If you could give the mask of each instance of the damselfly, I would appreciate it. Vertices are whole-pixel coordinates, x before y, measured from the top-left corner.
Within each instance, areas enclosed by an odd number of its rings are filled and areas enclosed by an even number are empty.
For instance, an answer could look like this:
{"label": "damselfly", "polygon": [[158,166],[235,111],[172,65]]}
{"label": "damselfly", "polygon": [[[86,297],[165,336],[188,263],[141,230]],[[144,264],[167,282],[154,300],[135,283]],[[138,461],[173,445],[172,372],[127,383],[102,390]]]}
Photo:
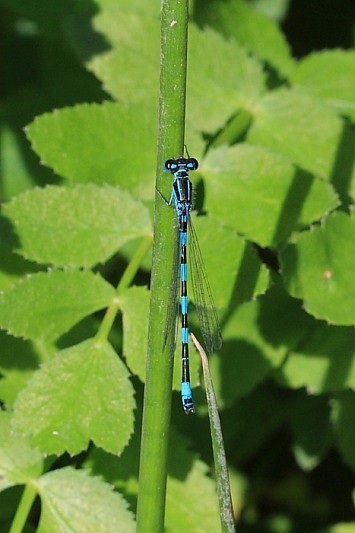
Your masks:
{"label": "damselfly", "polygon": [[165,162],[165,170],[174,174],[171,196],[168,205],[174,204],[178,220],[177,253],[175,258],[169,303],[167,325],[165,333],[165,343],[169,332],[169,325],[176,322],[170,318],[170,314],[176,312],[176,305],[179,282],[181,280],[181,297],[180,301],[181,317],[182,363],[182,375],[181,388],[182,402],[186,415],[195,411],[192,397],[190,378],[188,336],[189,336],[188,319],[188,293],[187,282],[188,278],[187,257],[187,244],[189,240],[189,272],[194,295],[194,301],[200,325],[201,332],[208,352],[212,354],[215,349],[219,349],[222,343],[222,337],[217,315],[208,281],[195,231],[190,216],[192,205],[192,186],[189,176],[189,171],[195,171],[198,167],[197,159],[180,157],[175,159],[170,159]]}

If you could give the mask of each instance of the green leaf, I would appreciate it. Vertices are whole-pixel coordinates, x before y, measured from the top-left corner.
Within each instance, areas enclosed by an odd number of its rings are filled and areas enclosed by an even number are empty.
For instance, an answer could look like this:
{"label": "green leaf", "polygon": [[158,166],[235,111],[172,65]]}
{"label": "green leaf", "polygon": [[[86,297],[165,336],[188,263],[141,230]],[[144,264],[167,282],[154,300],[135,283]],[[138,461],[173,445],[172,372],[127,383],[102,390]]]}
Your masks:
{"label": "green leaf", "polygon": [[[149,0],[149,3],[145,0],[120,0],[119,4],[121,12],[125,13],[128,11],[134,11],[138,13],[144,13],[148,14],[152,16],[154,15],[158,16],[159,14],[160,4],[159,0]],[[116,0],[100,0],[96,3],[101,7],[103,11],[117,8],[117,4]]]}
{"label": "green leaf", "polygon": [[314,320],[313,325],[305,338],[297,349],[291,351],[281,370],[279,380],[283,386],[294,388],[306,387],[310,393],[319,394],[329,392],[340,391],[347,387],[355,388],[355,332],[353,327],[331,326],[325,322]]}
{"label": "green leaf", "polygon": [[54,0],[48,0],[44,6],[40,0],[35,0],[29,3],[18,0],[5,0],[5,4],[12,10],[21,15],[24,19],[19,19],[23,24],[27,21],[28,25],[31,21],[35,21],[35,30],[37,23],[42,31],[46,32],[52,39],[61,36],[62,32],[62,22],[63,18],[72,12],[73,8],[71,2],[64,1],[59,3]]}
{"label": "green leaf", "polygon": [[21,371],[13,369],[6,373],[6,377],[5,374],[0,381],[0,395],[1,401],[5,404],[7,408],[11,407],[16,399],[17,395],[25,386],[28,380],[31,376],[33,372],[29,371]]}
{"label": "green leaf", "polygon": [[333,525],[335,526],[328,527],[325,529],[320,531],[319,533],[355,533],[355,522],[347,522],[341,523],[340,521],[340,523]]}
{"label": "green leaf", "polygon": [[[139,476],[139,458],[141,443],[142,410],[140,407],[137,411],[134,423],[134,429],[129,444],[119,456],[111,454],[101,449],[94,447],[90,448],[87,455],[83,466],[90,471],[93,475],[102,476],[103,480],[112,485],[119,491],[130,504],[133,511],[136,511],[139,484],[138,480]],[[181,453],[186,451],[182,449]]]}
{"label": "green leaf", "polygon": [[[216,308],[221,309],[226,308],[232,298],[235,305],[249,300],[266,290],[269,284],[269,272],[261,263],[252,245],[246,241],[224,223],[209,216],[192,216],[193,223],[196,231],[201,252]],[[194,301],[193,290],[189,298]],[[226,257],[228,262],[228,268],[226,268]]]}
{"label": "green leaf", "polygon": [[352,50],[335,50],[326,50],[310,54],[300,62],[295,70],[292,74],[290,80],[294,87],[314,96],[323,99],[338,112],[347,115],[354,123],[355,119],[355,52]]}
{"label": "green leaf", "polygon": [[293,448],[296,459],[299,465],[306,471],[312,469],[318,465],[328,450],[331,443],[330,418],[330,409],[328,396],[313,396],[302,390],[295,397],[291,407],[289,422],[294,438]]}
{"label": "green leaf", "polygon": [[33,438],[33,444],[46,453],[60,454],[67,450],[70,454],[77,454],[88,447],[90,441],[112,453],[120,454],[128,442],[132,432],[134,407],[133,390],[129,377],[128,371],[109,343],[100,343],[94,339],[89,339],[77,345],[62,351],[53,359],[41,367],[28,382],[27,386],[19,395],[14,407],[13,425],[15,429]]}
{"label": "green leaf", "polygon": [[290,48],[283,34],[277,24],[265,16],[261,13],[254,10],[245,2],[240,0],[231,0],[227,2],[222,2],[215,0],[204,2],[200,0],[201,6],[195,12],[195,16],[200,25],[208,24],[224,35],[227,39],[234,38],[241,44],[251,53],[271,65],[279,71],[281,75],[287,77],[292,71],[294,67],[294,62],[291,56]]}
{"label": "green leaf", "polygon": [[0,327],[15,336],[21,336],[33,339],[55,339],[68,330],[86,316],[107,306],[111,301],[115,294],[114,288],[100,276],[94,274],[90,271],[82,271],[70,270],[64,271],[56,270],[36,274],[20,280],[9,290],[0,295]]}
{"label": "green leaf", "polygon": [[148,334],[149,303],[150,293],[146,288],[140,287],[131,287],[123,292],[120,296],[122,315],[123,313],[123,324],[124,338],[123,353],[127,361],[127,363],[132,373],[138,376],[143,383],[145,380],[146,359]]}
{"label": "green leaf", "polygon": [[1,436],[0,453],[0,491],[17,484],[25,484],[35,479],[42,473],[43,463],[42,455],[35,449],[30,446],[30,439],[19,435],[15,435],[11,427],[11,415],[0,410],[0,432]]}
{"label": "green leaf", "polygon": [[284,18],[288,9],[288,0],[277,0],[271,4],[269,0],[257,0],[252,4],[252,8],[257,11],[263,13],[267,17],[275,21],[281,22]]}
{"label": "green leaf", "polygon": [[313,320],[302,310],[299,302],[290,298],[279,283],[270,288],[265,295],[261,296],[255,301],[248,302],[240,306],[228,316],[228,321],[223,330],[223,345],[220,358],[215,355],[210,357],[210,365],[219,406],[230,405],[236,398],[248,394],[254,387],[268,376],[281,365],[290,349],[294,347],[304,336]]}
{"label": "green leaf", "polygon": [[39,365],[45,359],[46,349],[45,345],[38,350],[34,343],[8,335],[4,331],[0,331],[0,370],[2,378],[0,381],[0,397],[8,409],[14,402],[19,391],[25,386],[26,382]]}
{"label": "green leaf", "polygon": [[168,532],[180,531],[182,522],[184,530],[199,533],[206,532],[210,527],[212,531],[220,531],[220,526],[215,482],[208,475],[208,468],[206,464],[197,458],[197,456],[189,451],[190,444],[187,439],[175,431],[171,431],[169,443],[168,475],[166,509],[166,526]]}
{"label": "green leaf", "polygon": [[206,179],[206,207],[210,214],[263,247],[279,245],[289,237],[292,231],[299,229],[322,217],[339,204],[337,196],[330,185],[294,167],[289,160],[262,147],[242,143],[232,147],[224,146],[216,150],[211,150],[202,164],[200,171]]}
{"label": "green leaf", "polygon": [[129,189],[135,196],[150,200],[154,186],[156,135],[156,111],[150,108],[142,110],[141,106],[126,105],[119,103],[106,102],[103,104],[82,104],[51,113],[46,113],[39,117],[27,127],[26,132],[35,150],[41,157],[44,164],[51,167],[62,176],[77,182],[103,184],[120,185],[122,189]]}
{"label": "green leaf", "polygon": [[0,365],[1,373],[6,375],[8,371],[15,368],[21,370],[33,370],[37,369],[39,364],[45,360],[46,356],[37,349],[35,343],[16,338],[0,330]]}
{"label": "green leaf", "polygon": [[2,378],[0,381],[0,398],[8,410],[11,407],[16,399],[18,392],[25,387],[26,383],[40,364],[53,357],[58,348],[49,342],[23,340],[7,334],[0,329],[0,370]]}
{"label": "green leaf", "polygon": [[31,189],[4,205],[3,212],[11,221],[18,237],[19,245],[15,250],[27,258],[42,263],[49,263],[59,266],[91,267],[100,262],[104,262],[129,240],[146,235],[152,231],[148,211],[142,203],[137,201],[126,191],[107,186],[99,187],[93,184],[70,187],[48,187],[44,189]]}
{"label": "green leaf", "polygon": [[[172,532],[186,530],[197,532],[207,532],[211,526],[211,531],[219,531],[220,529],[215,483],[208,475],[208,466],[189,451],[190,444],[188,440],[172,428],[170,433],[169,444],[168,473],[166,512],[165,524],[167,532]],[[138,460],[141,437],[138,420],[137,428],[128,447],[124,451],[121,457],[115,457],[101,450],[94,449],[90,451],[89,458],[85,465],[98,475],[103,475],[105,480],[115,485],[118,490],[124,494],[126,499],[132,501],[132,506],[136,505],[136,497],[138,490],[139,462]],[[210,509],[206,513],[206,506]]]}
{"label": "green leaf", "polygon": [[[222,414],[222,423],[224,438],[228,443],[232,443],[235,455],[235,460],[239,462],[244,462],[252,460],[255,455],[259,456],[272,439],[274,435],[279,433],[281,427],[285,427],[288,411],[285,407],[285,395],[283,390],[276,387],[273,381],[269,380],[259,385],[249,395],[242,398],[235,404],[235,410]],[[229,423],[229,413],[231,413],[233,418],[234,423]]]}
{"label": "green leaf", "polygon": [[332,173],[336,161],[338,149],[341,139],[343,127],[342,121],[335,112],[320,100],[297,91],[285,89],[279,89],[265,95],[253,109],[254,121],[248,133],[247,141],[251,143],[265,146],[285,156],[305,170],[329,178]]}
{"label": "green leaf", "polygon": [[[96,31],[104,35],[111,45],[108,50],[94,56],[87,64],[87,68],[93,72],[104,84],[106,90],[116,99],[122,102],[138,104],[140,110],[144,109],[144,115],[150,114],[150,110],[157,114],[157,108],[159,84],[159,55],[160,51],[159,40],[159,5],[153,17],[142,11],[134,11],[131,6],[125,10],[121,2],[110,2],[100,14],[95,17],[94,24]],[[153,154],[154,154],[156,133],[154,128],[154,136],[150,140],[154,142]],[[135,133],[140,137],[140,132],[134,127]],[[140,147],[140,143],[136,141],[133,146]],[[151,126],[156,126],[156,119]],[[148,131],[144,132],[148,136]]]}
{"label": "green leaf", "polygon": [[355,428],[353,422],[355,414],[355,396],[354,391],[348,390],[340,394],[337,398],[332,401],[332,419],[334,426],[334,430],[337,446],[345,463],[349,465],[353,470],[355,467],[355,450],[354,446],[355,434]]}
{"label": "green leaf", "polygon": [[2,198],[9,198],[32,186],[32,182],[30,173],[27,168],[23,159],[19,143],[14,131],[13,131],[6,125],[1,125],[1,152],[0,152],[2,163]]}
{"label": "green leaf", "polygon": [[127,509],[127,505],[119,494],[112,491],[111,487],[96,478],[90,477],[87,472],[75,470],[69,466],[43,475],[38,481],[38,490],[41,498],[42,508],[40,522],[37,533],[64,533],[100,533],[133,533],[135,529],[135,523],[132,515]]}
{"label": "green leaf", "polygon": [[335,212],[327,217],[323,224],[300,234],[295,242],[287,245],[281,253],[280,257],[283,275],[287,289],[292,296],[303,299],[305,309],[316,317],[337,325],[350,325],[355,324],[355,287],[353,274],[355,270],[355,218],[342,212]]}
{"label": "green leaf", "polygon": [[[4,245],[0,242],[0,290],[2,291],[7,289],[13,285],[20,277],[33,272],[37,272],[43,268],[31,262],[27,261],[13,252],[11,248],[16,245],[16,237],[9,226],[8,221],[2,217],[0,219],[0,241],[4,241]],[[2,204],[2,208],[3,210],[6,204]]]}
{"label": "green leaf", "polygon": [[[214,481],[208,475],[208,469],[207,465],[198,459],[194,458],[187,474],[183,477],[176,475],[168,477],[167,487],[166,510],[166,526],[168,532],[181,531],[182,522],[184,531],[193,531],[197,533],[204,533],[207,531],[220,531],[220,522],[216,494],[216,489]],[[178,450],[180,439],[178,438],[170,450]],[[177,465],[178,463],[177,455],[175,455]]]}
{"label": "green leaf", "polygon": [[187,95],[187,119],[193,124],[195,128],[204,131],[214,131],[222,126],[241,108],[249,109],[258,101],[260,96],[265,90],[265,76],[261,64],[254,58],[249,57],[244,49],[234,41],[227,42],[217,33],[211,29],[199,30],[192,25],[189,34],[189,65]]}
{"label": "green leaf", "polygon": [[[128,447],[123,452],[119,457],[115,455],[108,453],[101,449],[97,448],[90,449],[86,459],[84,465],[92,474],[101,476],[102,479],[114,486],[124,497],[129,503],[133,511],[136,510],[139,481],[138,483],[139,473],[140,433],[137,427],[133,434]],[[137,418],[139,416],[137,411]]]}

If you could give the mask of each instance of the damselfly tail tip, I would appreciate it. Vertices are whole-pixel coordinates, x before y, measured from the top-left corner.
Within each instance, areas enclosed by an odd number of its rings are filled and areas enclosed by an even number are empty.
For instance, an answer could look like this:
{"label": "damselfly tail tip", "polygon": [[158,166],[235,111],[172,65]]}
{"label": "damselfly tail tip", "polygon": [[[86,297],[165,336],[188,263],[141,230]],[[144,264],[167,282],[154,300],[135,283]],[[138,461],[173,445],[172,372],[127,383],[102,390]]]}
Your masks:
{"label": "damselfly tail tip", "polygon": [[189,403],[187,404],[183,402],[183,407],[186,415],[190,414],[191,413],[195,413],[194,405],[193,404],[192,399],[186,401]]}
{"label": "damselfly tail tip", "polygon": [[186,382],[182,382],[181,386],[181,390],[182,402],[184,410],[186,414],[193,413],[195,412],[194,407],[190,383]]}

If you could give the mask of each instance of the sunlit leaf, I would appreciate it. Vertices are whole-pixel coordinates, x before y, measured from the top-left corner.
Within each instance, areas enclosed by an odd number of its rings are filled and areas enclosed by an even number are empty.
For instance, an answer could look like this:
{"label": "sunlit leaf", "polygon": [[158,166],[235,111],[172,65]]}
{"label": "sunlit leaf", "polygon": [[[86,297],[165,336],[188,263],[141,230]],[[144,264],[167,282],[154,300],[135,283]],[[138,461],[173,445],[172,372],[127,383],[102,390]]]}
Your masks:
{"label": "sunlit leaf", "polygon": [[28,382],[26,388],[21,391],[14,406],[13,426],[21,433],[32,437],[35,445],[44,452],[60,454],[67,451],[73,455],[87,449],[90,441],[112,453],[120,453],[127,444],[132,433],[134,401],[132,385],[128,378],[128,371],[111,346],[107,343],[98,342],[94,339],[90,339],[80,344],[59,352],[56,357],[41,367]]}
{"label": "sunlit leaf", "polygon": [[1,436],[0,451],[0,491],[16,484],[24,484],[34,480],[41,474],[43,466],[43,459],[41,454],[35,449],[31,447],[29,438],[14,434],[11,425],[11,414],[1,411],[0,414],[0,432]]}
{"label": "sunlit leaf", "polygon": [[100,276],[88,271],[66,270],[67,271],[57,270],[35,274],[20,280],[8,290],[0,295],[0,327],[14,335],[34,339],[55,339],[68,330],[86,316],[107,306],[111,301],[115,293],[114,288]]}
{"label": "sunlit leaf", "polygon": [[41,477],[38,482],[38,488],[41,499],[42,510],[38,529],[38,533],[64,533],[97,533],[98,531],[108,533],[132,533],[136,530],[134,519],[122,497],[117,493],[113,492],[111,487],[98,479],[90,477],[87,472],[76,470],[70,467],[60,469],[50,472]]}
{"label": "sunlit leaf", "polygon": [[281,254],[282,271],[286,287],[292,296],[303,299],[306,310],[316,317],[337,325],[348,325],[355,324],[355,289],[354,282],[355,260],[355,218],[339,211],[327,217],[323,223],[309,231],[301,233],[296,240],[285,247]]}
{"label": "sunlit leaf", "polygon": [[[75,182],[118,185],[123,189],[128,189],[137,196],[146,199],[151,198],[154,187],[156,133],[156,112],[150,108],[145,108],[144,113],[139,105],[125,105],[120,103],[106,102],[102,104],[84,104],[62,109],[53,113],[46,113],[35,119],[26,130],[35,150],[46,165],[52,167],[58,174]],[[139,147],[139,156],[137,156],[137,147]]]}
{"label": "sunlit leaf", "polygon": [[40,263],[48,263],[58,266],[93,266],[99,262],[104,262],[125,243],[130,240],[147,234],[151,231],[149,217],[146,207],[131,196],[128,191],[123,191],[116,187],[105,186],[101,187],[91,184],[72,187],[49,187],[45,189],[32,189],[19,196],[4,206],[3,213],[10,219],[18,241],[16,250],[27,258]]}

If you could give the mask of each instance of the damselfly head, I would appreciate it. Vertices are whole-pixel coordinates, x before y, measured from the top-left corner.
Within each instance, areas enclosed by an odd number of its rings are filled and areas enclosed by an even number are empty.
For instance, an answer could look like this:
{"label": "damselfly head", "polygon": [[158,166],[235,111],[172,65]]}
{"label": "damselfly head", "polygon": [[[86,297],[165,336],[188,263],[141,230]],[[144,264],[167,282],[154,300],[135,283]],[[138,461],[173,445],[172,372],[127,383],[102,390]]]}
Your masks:
{"label": "damselfly head", "polygon": [[198,167],[198,161],[194,158],[179,158],[175,159],[169,159],[165,162],[164,169],[169,172],[174,173],[180,170],[192,171],[197,169]]}

